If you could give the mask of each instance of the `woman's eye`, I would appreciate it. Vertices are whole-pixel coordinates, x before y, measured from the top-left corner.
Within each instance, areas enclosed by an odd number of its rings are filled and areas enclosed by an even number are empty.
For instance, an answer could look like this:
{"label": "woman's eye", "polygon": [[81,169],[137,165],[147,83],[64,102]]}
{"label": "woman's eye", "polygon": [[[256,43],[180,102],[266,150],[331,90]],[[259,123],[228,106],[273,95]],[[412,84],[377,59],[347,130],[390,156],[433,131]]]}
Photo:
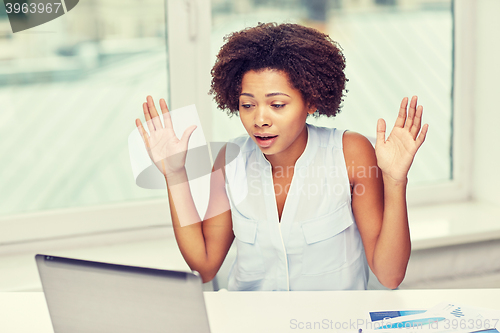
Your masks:
{"label": "woman's eye", "polygon": [[284,104],[273,104],[271,105],[275,108],[282,108],[286,105]]}
{"label": "woman's eye", "polygon": [[246,108],[247,109],[251,107],[251,104],[242,104],[241,106],[242,108]]}

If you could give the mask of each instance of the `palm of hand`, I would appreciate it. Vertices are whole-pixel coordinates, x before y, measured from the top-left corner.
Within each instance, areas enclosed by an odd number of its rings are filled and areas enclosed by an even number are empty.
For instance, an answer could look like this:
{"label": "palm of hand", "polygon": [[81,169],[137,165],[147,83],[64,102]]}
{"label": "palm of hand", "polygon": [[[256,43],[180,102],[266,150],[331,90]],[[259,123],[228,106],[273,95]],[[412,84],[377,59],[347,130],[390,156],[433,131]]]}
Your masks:
{"label": "palm of hand", "polygon": [[420,131],[423,110],[422,106],[416,107],[418,97],[414,96],[411,101],[408,116],[406,111],[408,99],[404,98],[401,104],[400,110],[395,125],[386,141],[385,138],[385,120],[379,119],[377,126],[377,139],[375,147],[375,151],[378,165],[384,174],[389,176],[397,181],[405,181],[412,162],[417,151],[424,141],[428,128],[426,123]]}
{"label": "palm of hand", "polygon": [[183,167],[185,163],[185,159],[187,148],[187,142],[185,144],[178,139],[172,129],[166,128],[160,128],[150,133],[148,153],[151,159],[160,170],[165,174],[175,171]]}
{"label": "palm of hand", "polygon": [[176,172],[184,167],[187,151],[189,138],[196,127],[195,125],[187,128],[183,134],[180,140],[177,138],[173,129],[168,109],[164,100],[160,99],[160,106],[162,110],[164,125],[162,125],[152,99],[149,95],[148,102],[143,104],[143,108],[148,128],[150,133],[148,134],[144,129],[139,119],[136,120],[136,124],[142,137],[149,155],[151,159],[161,172],[165,175]]}

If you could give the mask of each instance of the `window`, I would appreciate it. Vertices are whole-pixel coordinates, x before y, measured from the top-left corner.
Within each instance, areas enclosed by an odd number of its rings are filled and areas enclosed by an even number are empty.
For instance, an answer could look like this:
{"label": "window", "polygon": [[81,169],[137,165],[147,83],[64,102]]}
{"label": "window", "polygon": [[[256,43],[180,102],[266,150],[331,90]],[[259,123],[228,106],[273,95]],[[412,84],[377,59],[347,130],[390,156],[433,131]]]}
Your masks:
{"label": "window", "polygon": [[[262,22],[294,22],[309,25],[328,32],[343,47],[347,61],[348,90],[342,112],[334,119],[309,120],[324,126],[347,128],[374,138],[377,118],[383,117],[391,129],[402,97],[416,94],[424,108],[424,121],[430,123],[430,133],[411,170],[409,203],[423,203],[465,198],[469,195],[468,150],[461,136],[452,135],[457,131],[468,131],[470,125],[466,111],[472,100],[463,93],[468,88],[453,82],[470,74],[470,62],[464,52],[467,9],[464,1],[438,0],[401,1],[283,0],[213,0],[211,4],[203,0],[172,1],[174,0],[107,1],[81,2],[69,13],[55,20],[23,32],[12,34],[2,6],[0,6],[0,128],[2,172],[0,176],[0,226],[10,226],[3,242],[88,232],[146,226],[168,222],[168,206],[165,191],[141,189],[134,184],[125,140],[134,127],[134,119],[141,116],[141,105],[147,95],[152,95],[157,103],[163,96],[172,109],[195,103],[208,141],[225,141],[245,132],[239,120],[216,109],[208,95],[211,67],[225,34]],[[44,220],[56,226],[45,231]],[[454,23],[456,40],[462,39],[461,46],[454,45]],[[52,210],[66,209],[63,213]]]}
{"label": "window", "polygon": [[[0,104],[2,108],[0,116],[1,161],[0,186],[0,218],[6,222],[11,217],[25,216],[62,209],[74,209],[75,216],[83,209],[155,199],[167,200],[165,191],[142,189],[135,185],[128,156],[127,137],[135,127],[134,120],[142,116],[142,104],[148,94],[156,99],[169,98],[166,43],[165,4],[163,0],[127,1],[104,1],[81,2],[70,12],[54,20],[33,28],[13,34],[4,7],[0,5]],[[79,230],[69,213],[60,224],[72,224],[73,230]],[[97,221],[89,217],[87,221],[81,221],[82,229]],[[38,237],[26,230],[27,239]]]}
{"label": "window", "polygon": [[[236,1],[220,0],[214,2],[212,12],[212,64],[225,34],[262,22],[288,22],[305,24],[319,29],[328,34],[343,48],[346,59],[346,75],[349,80],[342,110],[333,120],[322,117],[315,119],[311,117],[307,121],[322,126],[343,128],[356,131],[368,137],[375,138],[377,118],[385,118],[387,125],[387,136],[394,123],[401,99],[406,96],[417,95],[424,108],[424,121],[430,124],[430,132],[425,143],[419,151],[410,171],[409,182],[413,187],[448,182],[453,179],[452,132],[453,110],[452,96],[453,82],[453,13],[451,0],[419,1],[329,1],[323,0],[286,2],[286,7],[283,1]],[[245,132],[237,117],[229,118],[213,105],[213,125],[214,141],[222,141]]]}

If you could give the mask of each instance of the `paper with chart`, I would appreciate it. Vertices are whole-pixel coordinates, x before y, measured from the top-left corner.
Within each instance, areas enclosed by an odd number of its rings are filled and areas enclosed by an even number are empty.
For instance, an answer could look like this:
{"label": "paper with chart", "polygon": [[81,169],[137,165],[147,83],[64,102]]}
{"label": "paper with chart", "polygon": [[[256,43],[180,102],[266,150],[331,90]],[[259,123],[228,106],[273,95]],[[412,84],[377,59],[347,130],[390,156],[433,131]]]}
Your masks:
{"label": "paper with chart", "polygon": [[[479,332],[483,333],[490,332],[500,332],[500,311],[466,306],[448,302],[443,302],[424,312],[408,315],[402,315],[392,318],[389,316],[382,319],[378,316],[371,316],[373,320],[373,326],[368,330],[361,330],[364,332],[393,332],[403,328],[407,332],[418,332],[423,330],[435,332]],[[384,312],[375,312],[379,314]]]}

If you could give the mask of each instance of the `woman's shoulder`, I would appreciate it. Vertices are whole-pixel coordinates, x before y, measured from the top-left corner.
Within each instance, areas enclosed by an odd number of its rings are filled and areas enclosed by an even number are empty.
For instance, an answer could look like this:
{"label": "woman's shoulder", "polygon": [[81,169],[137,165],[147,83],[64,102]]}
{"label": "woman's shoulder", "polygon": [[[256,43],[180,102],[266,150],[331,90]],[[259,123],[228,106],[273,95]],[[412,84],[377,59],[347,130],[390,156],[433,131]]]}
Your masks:
{"label": "woman's shoulder", "polygon": [[369,138],[361,134],[354,131],[349,130],[345,130],[343,133],[342,142],[344,149],[349,149],[353,150],[360,149],[366,149],[370,148],[373,149],[374,145]]}
{"label": "woman's shoulder", "polygon": [[370,140],[370,139],[363,135],[354,131],[346,130],[343,134],[342,138],[342,142],[344,153],[355,156],[362,155],[366,155],[367,153],[374,152],[374,145]]}
{"label": "woman's shoulder", "polygon": [[342,139],[343,145],[343,150],[345,161],[347,167],[354,167],[356,171],[360,168],[367,168],[371,166],[376,166],[377,164],[374,146],[369,138],[359,133],[352,131],[346,130],[343,135]]}
{"label": "woman's shoulder", "polygon": [[338,149],[343,150],[343,134],[348,130],[338,128],[318,126],[310,124],[306,124],[308,125],[309,132],[312,136],[313,140],[317,141],[319,146],[324,147],[329,147],[334,149]]}

